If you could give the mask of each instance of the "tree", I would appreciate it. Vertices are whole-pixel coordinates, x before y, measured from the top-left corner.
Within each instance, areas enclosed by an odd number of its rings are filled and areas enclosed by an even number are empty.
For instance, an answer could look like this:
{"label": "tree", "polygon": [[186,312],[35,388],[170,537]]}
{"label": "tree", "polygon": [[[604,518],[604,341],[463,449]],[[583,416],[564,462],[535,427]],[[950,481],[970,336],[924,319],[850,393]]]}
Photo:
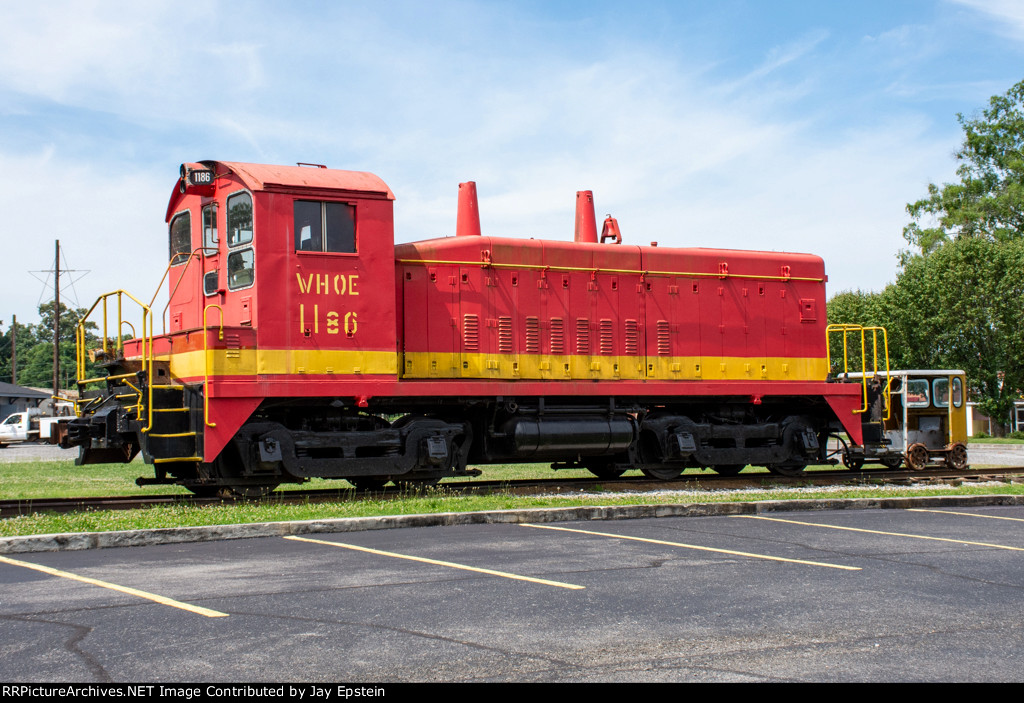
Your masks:
{"label": "tree", "polygon": [[928,196],[906,206],[913,221],[904,228],[904,236],[912,248],[902,253],[897,281],[878,293],[842,293],[829,302],[829,322],[853,322],[887,326],[893,367],[940,369],[960,368],[966,372],[971,395],[992,418],[1005,418],[1024,389],[1024,80],[1002,95],[991,97],[988,107],[972,119],[957,115],[966,136],[957,155],[959,182],[928,186]]}
{"label": "tree", "polygon": [[[36,342],[33,332],[32,326],[18,321],[16,335],[14,329],[14,323],[8,325],[6,330],[0,332],[0,381],[21,385],[21,371],[23,367],[25,355]],[[12,355],[15,338],[17,345],[18,371],[18,379],[13,379]],[[0,321],[0,328],[4,323]]]}
{"label": "tree", "polygon": [[[845,324],[855,324],[865,326],[887,326],[887,320],[882,309],[882,294],[858,290],[841,292],[828,301],[827,308],[828,321],[830,325]],[[861,371],[861,359],[860,334],[847,334],[845,337],[847,344],[844,352],[844,334],[834,333],[829,336],[829,352],[831,360],[831,372],[838,375],[846,371]],[[872,350],[868,348],[869,360],[868,371],[871,367],[870,355]],[[844,358],[848,361],[844,367]],[[884,366],[884,360],[879,364]]]}
{"label": "tree", "polygon": [[[28,325],[18,324],[17,344],[18,362],[18,385],[52,388],[53,378],[53,325],[54,303],[50,301],[39,305],[40,322]],[[75,379],[76,365],[75,347],[77,326],[88,310],[82,309],[69,309],[62,303],[60,307],[60,323],[59,328],[61,373],[60,386],[64,388],[71,387]],[[0,334],[0,380],[11,380],[10,329],[4,334]],[[101,346],[101,341],[94,333],[97,329],[97,324],[88,321],[85,325],[87,349]],[[86,361],[86,375],[96,376],[95,365]]]}
{"label": "tree", "polygon": [[964,141],[956,156],[959,162],[957,170],[961,182],[940,186],[929,184],[927,197],[907,205],[907,210],[914,221],[904,228],[904,236],[916,251],[923,255],[931,254],[943,243],[960,236],[976,237],[998,241],[1019,239],[1024,231],[1024,81],[1013,86],[1005,95],[992,97],[980,117],[970,118],[958,113],[957,118],[965,133]]}
{"label": "tree", "polygon": [[1001,241],[976,237],[961,236],[943,243],[927,256],[915,256],[905,264],[896,282],[882,293],[890,316],[891,342],[898,339],[899,347],[896,355],[904,368],[961,369],[966,372],[969,387],[984,413],[995,418],[1006,418],[1024,385],[1024,239]]}

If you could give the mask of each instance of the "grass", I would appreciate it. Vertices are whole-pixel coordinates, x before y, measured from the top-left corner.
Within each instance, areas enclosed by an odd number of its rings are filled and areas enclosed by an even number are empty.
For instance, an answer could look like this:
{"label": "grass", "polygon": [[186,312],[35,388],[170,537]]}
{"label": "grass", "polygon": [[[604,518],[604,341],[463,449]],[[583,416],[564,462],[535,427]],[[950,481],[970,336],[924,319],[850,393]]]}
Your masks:
{"label": "grass", "polygon": [[[189,495],[189,491],[181,486],[163,485],[135,486],[135,479],[139,476],[153,477],[153,468],[138,459],[130,464],[104,464],[79,467],[69,460],[57,461],[31,461],[0,464],[0,499],[29,499],[137,495]],[[548,463],[483,466],[483,476],[476,479],[470,478],[445,479],[444,484],[463,484],[481,480],[503,481],[552,478],[557,476]],[[352,486],[345,481],[320,479],[313,479],[303,484],[282,484],[282,490],[296,490],[345,489]],[[588,470],[562,470],[556,473],[559,478],[583,477],[594,478]],[[768,475],[765,469],[748,468],[744,473],[762,472]],[[703,472],[698,469],[687,470],[687,475],[699,475]],[[627,475],[640,476],[639,472],[631,472]]]}
{"label": "grass", "polygon": [[[848,487],[837,489],[770,489],[771,479],[767,473],[765,490],[723,491],[697,490],[635,494],[610,493],[602,496],[600,489],[582,495],[571,492],[539,496],[512,496],[501,494],[467,496],[453,494],[442,485],[426,491],[410,492],[396,498],[373,497],[327,503],[284,504],[272,498],[256,503],[209,506],[181,505],[122,511],[89,511],[62,514],[40,513],[0,520],[0,536],[63,533],[317,519],[591,505],[624,505],[686,502],[690,503],[827,498],[885,497],[911,495],[1024,494],[1024,485],[1014,484],[928,488]],[[0,464],[0,497],[28,499],[61,496],[141,494],[182,494],[188,492],[178,486],[150,486],[140,489],[132,483],[137,475],[150,473],[145,463],[77,467],[66,461]],[[495,479],[550,477],[553,473],[546,464],[487,466],[484,478]],[[346,482],[317,480],[305,484],[305,488],[344,487]],[[559,475],[589,475],[586,471],[566,471]]]}
{"label": "grass", "polygon": [[1024,439],[1018,439],[1005,437],[1001,438],[995,437],[975,438],[973,437],[969,439],[969,444],[1008,444],[1017,445],[1024,444]]}
{"label": "grass", "polygon": [[257,503],[203,507],[188,505],[124,511],[94,511],[62,514],[40,513],[0,521],[0,536],[102,531],[357,517],[553,507],[632,505],[640,504],[693,503],[829,498],[827,499],[935,495],[1024,494],[1024,484],[1003,484],[998,486],[962,486],[954,488],[845,488],[838,490],[812,489],[797,490],[693,491],[656,494],[608,494],[525,496],[494,495],[476,496],[452,495],[442,488],[392,499],[369,498],[350,502],[292,504],[286,505],[270,500]]}

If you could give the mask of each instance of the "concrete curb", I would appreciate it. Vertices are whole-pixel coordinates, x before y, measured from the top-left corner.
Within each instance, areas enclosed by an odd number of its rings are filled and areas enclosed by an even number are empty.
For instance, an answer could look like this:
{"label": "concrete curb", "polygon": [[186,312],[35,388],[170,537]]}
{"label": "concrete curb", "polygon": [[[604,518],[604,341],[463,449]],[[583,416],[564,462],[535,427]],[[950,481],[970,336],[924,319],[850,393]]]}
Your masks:
{"label": "concrete curb", "polygon": [[622,506],[595,506],[409,515],[205,526],[102,532],[54,534],[0,538],[0,554],[7,554],[156,545],[279,536],[356,532],[372,530],[480,524],[506,524],[675,517],[697,517],[803,511],[935,508],[1024,505],[1024,495],[957,496],[792,500],[721,503],[696,503]]}

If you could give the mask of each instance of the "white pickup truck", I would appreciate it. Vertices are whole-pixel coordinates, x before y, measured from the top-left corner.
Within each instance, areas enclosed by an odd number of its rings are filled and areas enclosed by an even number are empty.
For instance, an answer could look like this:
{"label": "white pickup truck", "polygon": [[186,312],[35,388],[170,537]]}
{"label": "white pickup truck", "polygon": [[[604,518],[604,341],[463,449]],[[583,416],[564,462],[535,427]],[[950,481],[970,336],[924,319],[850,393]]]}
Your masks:
{"label": "white pickup truck", "polygon": [[35,442],[58,443],[58,424],[70,421],[74,416],[67,415],[56,417],[42,415],[40,409],[30,409],[24,412],[10,414],[0,425],[0,447],[17,442]]}

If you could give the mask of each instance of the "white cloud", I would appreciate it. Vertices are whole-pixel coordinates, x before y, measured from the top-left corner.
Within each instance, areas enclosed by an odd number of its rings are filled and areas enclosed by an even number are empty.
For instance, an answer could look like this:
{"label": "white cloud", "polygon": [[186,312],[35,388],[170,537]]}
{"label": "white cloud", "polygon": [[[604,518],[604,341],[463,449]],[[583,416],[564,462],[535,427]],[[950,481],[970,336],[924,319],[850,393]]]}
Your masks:
{"label": "white cloud", "polygon": [[[837,67],[866,57],[841,53],[834,30],[804,29],[751,59],[739,76],[724,74],[718,57],[668,45],[647,46],[625,35],[605,47],[572,22],[541,28],[505,5],[407,5],[379,9],[327,6],[288,12],[271,3],[253,6],[94,2],[13,6],[0,30],[0,88],[31,115],[33,101],[61,105],[73,119],[47,127],[45,143],[8,144],[0,150],[0,233],[29,233],[44,243],[25,248],[7,262],[8,281],[25,270],[49,267],[53,238],[61,237],[73,267],[94,269],[79,293],[121,286],[148,296],[163,270],[167,247],[163,213],[179,162],[207,158],[279,162],[309,161],[379,173],[396,192],[396,235],[403,242],[453,232],[458,181],[478,180],[484,234],[571,239],[575,190],[593,188],[599,216],[609,211],[618,216],[628,243],[810,251],[824,256],[835,290],[851,287],[878,288],[894,277],[905,203],[922,195],[928,181],[949,180],[957,134],[934,135],[929,121],[907,107],[866,110],[857,130],[844,123],[842,113],[850,104],[875,98],[831,89]],[[873,67],[913,52],[915,62],[927,59],[902,26],[878,34]],[[74,130],[75,117],[97,111],[136,131],[121,136]],[[887,98],[911,95],[921,87],[904,77]],[[2,284],[6,301],[37,285],[25,274],[26,286]],[[88,158],[87,141],[101,137],[113,151]],[[19,317],[34,311],[38,288],[17,306]],[[885,95],[888,80],[869,89]]]}
{"label": "white cloud", "polygon": [[996,22],[992,26],[993,31],[1010,37],[1017,40],[1024,40],[1024,5],[1017,0],[946,0],[949,2],[969,8],[989,17]]}
{"label": "white cloud", "polygon": [[70,161],[50,147],[25,156],[0,155],[0,237],[4,246],[1,318],[7,326],[13,313],[24,323],[35,322],[38,303],[52,299],[52,292],[28,272],[53,269],[54,241],[59,239],[68,267],[88,274],[61,295],[64,304],[90,307],[98,295],[122,287],[148,302],[164,269],[160,262],[167,260],[167,239],[162,218],[174,179],[124,164],[98,163],[86,164]]}

